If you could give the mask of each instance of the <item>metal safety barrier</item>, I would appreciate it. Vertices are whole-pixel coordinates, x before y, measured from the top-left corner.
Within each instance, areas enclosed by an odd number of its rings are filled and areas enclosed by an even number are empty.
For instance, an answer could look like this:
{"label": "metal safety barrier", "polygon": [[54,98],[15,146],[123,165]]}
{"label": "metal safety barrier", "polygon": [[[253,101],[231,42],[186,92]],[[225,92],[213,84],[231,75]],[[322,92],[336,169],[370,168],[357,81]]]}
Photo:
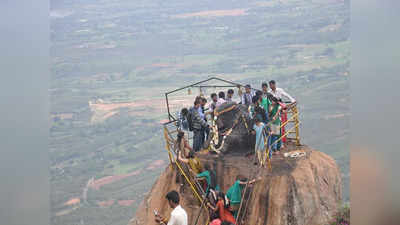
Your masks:
{"label": "metal safety barrier", "polygon": [[[177,158],[178,157],[173,154],[177,154],[171,149],[175,148],[175,140],[171,134],[178,132],[176,124],[172,121],[164,124],[164,135],[166,142],[166,149],[168,153],[171,169],[173,164],[176,165],[180,174],[184,176],[185,180],[188,182],[193,194],[199,201],[203,206],[205,199],[201,195],[197,189],[196,186],[200,189],[196,182],[192,180],[190,175],[186,173],[183,167]],[[295,134],[295,137],[290,139],[295,139],[296,145],[300,145],[299,127],[301,123],[298,117],[299,114],[296,103],[288,107],[286,113],[291,115],[285,122],[280,124],[280,130],[288,124],[293,123],[295,125],[287,130],[277,139],[272,143],[268,143],[269,138],[271,138],[271,134],[263,134],[265,150],[266,157],[264,159],[268,165],[269,169],[272,170],[271,160],[270,156],[271,146],[275,145],[284,138],[291,134]],[[243,215],[237,216],[242,220],[246,211],[248,204],[249,198],[246,201],[247,204],[240,210]],[[237,124],[241,118],[244,122],[246,127],[248,130],[248,126],[246,120],[242,114],[233,125]],[[216,114],[218,115],[230,111],[235,107],[231,107],[227,109]],[[169,125],[174,125],[174,129],[171,131],[166,127]],[[215,123],[214,118],[212,118],[212,128],[217,125]],[[212,150],[212,146],[211,142],[209,147],[208,145],[208,150]],[[230,133],[235,126],[233,126],[229,131],[227,137]],[[208,225],[209,221],[209,214],[207,217],[208,219],[206,225]],[[218,134],[215,141],[218,143]],[[206,210],[206,211],[208,215],[208,210]],[[240,225],[241,221],[238,221]]]}
{"label": "metal safety barrier", "polygon": [[285,130],[285,133],[280,135],[280,137],[272,143],[270,144],[268,143],[268,139],[271,138],[271,134],[268,134],[264,139],[265,153],[267,154],[267,158],[268,164],[270,169],[272,169],[270,159],[270,147],[276,144],[284,138],[288,136],[290,134],[295,134],[294,138],[297,146],[301,146],[300,141],[299,127],[301,123],[298,117],[299,113],[297,108],[297,104],[292,104],[294,105],[290,105],[287,109],[287,114],[292,114],[290,118],[286,121],[280,125],[280,130],[288,124],[290,123],[294,123],[293,127],[287,130]]}
{"label": "metal safety barrier", "polygon": [[[177,167],[180,174],[184,176],[185,180],[188,182],[193,194],[199,201],[202,205],[205,200],[201,196],[201,195],[197,190],[195,186],[196,186],[196,182],[193,182],[190,175],[187,174],[183,168],[183,167],[177,158],[178,156],[175,157],[174,154],[175,152],[171,150],[171,146],[175,146],[175,141],[167,127],[164,124],[164,135],[166,142],[166,149],[168,153],[170,161],[170,163],[171,169],[174,163]],[[209,221],[209,215],[207,215],[208,220],[207,221],[205,225],[208,225]],[[205,211],[208,213],[208,210]]]}

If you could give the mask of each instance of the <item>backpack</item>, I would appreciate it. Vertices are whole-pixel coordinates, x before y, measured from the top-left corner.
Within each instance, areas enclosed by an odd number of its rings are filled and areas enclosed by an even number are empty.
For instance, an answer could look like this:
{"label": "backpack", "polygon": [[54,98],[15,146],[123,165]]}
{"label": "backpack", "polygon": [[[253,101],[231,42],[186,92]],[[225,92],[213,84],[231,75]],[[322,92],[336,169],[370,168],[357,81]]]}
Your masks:
{"label": "backpack", "polygon": [[194,111],[193,113],[194,108],[191,108],[188,113],[187,116],[187,120],[189,131],[193,131],[194,130],[193,127],[193,123]]}

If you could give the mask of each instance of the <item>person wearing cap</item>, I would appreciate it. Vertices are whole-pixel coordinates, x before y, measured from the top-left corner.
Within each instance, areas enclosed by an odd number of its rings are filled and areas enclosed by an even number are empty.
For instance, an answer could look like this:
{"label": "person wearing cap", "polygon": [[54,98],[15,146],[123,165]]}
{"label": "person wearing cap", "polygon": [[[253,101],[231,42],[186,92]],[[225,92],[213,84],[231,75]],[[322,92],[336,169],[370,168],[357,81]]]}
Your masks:
{"label": "person wearing cap", "polygon": [[245,94],[244,92],[241,96],[241,104],[243,104],[249,106],[251,105],[253,96],[255,96],[255,93],[251,88],[250,84],[246,84],[248,85],[245,85]]}

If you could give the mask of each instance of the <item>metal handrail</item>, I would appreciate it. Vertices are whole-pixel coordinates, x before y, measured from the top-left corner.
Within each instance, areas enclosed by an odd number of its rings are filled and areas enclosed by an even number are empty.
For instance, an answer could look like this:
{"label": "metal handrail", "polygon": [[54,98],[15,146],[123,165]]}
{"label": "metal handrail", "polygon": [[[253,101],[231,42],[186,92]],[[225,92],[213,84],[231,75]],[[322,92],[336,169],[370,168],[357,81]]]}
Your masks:
{"label": "metal handrail", "polygon": [[[280,128],[284,127],[286,124],[290,122],[291,122],[293,118],[295,123],[295,126],[286,131],[285,134],[281,135],[281,137],[274,141],[270,146],[271,146],[277,143],[289,134],[294,129],[298,128],[301,122],[298,119],[298,114],[299,114],[297,110],[296,105],[292,105],[288,110],[293,109],[294,113],[285,123],[281,124]],[[264,144],[267,146],[266,149],[266,160],[268,161],[268,165],[271,170],[272,168],[269,153],[270,149],[268,144],[268,138],[272,135],[268,134],[266,138],[264,132],[263,134],[264,140]],[[241,212],[242,205],[243,201],[243,197],[240,205],[239,214],[237,218],[238,219],[237,224],[241,224],[241,222],[246,213]],[[246,206],[244,206],[244,210],[246,210],[248,206],[248,202],[250,199],[250,194],[248,198],[246,201]],[[298,135],[298,131],[296,130],[296,134]],[[247,190],[247,186],[246,184],[246,188]],[[243,195],[245,194],[244,192]]]}
{"label": "metal handrail", "polygon": [[290,131],[296,128],[300,125],[300,122],[293,127],[288,130],[288,132],[284,132],[286,133],[283,135],[282,134],[280,138],[279,138],[270,145],[272,145],[276,144],[278,142],[283,138],[287,136],[289,133],[289,131]]}
{"label": "metal handrail", "polygon": [[[267,143],[266,145],[266,149],[265,151],[267,155],[267,158],[270,169],[273,169],[271,168],[270,155],[269,157],[270,150],[270,146],[272,146],[279,142],[280,141],[285,137],[291,133],[293,133],[293,129],[297,129],[296,130],[294,133],[296,133],[296,139],[299,145],[299,135],[298,130],[299,126],[301,123],[298,119],[298,117],[299,113],[297,109],[296,104],[289,106],[288,110],[292,110],[293,115],[282,124],[280,126],[280,130],[290,122],[294,122],[296,123],[294,127],[293,127],[288,130],[276,140],[273,143],[269,144]],[[267,137],[266,137],[268,143],[268,137],[269,139],[271,136],[269,133]]]}
{"label": "metal handrail", "polygon": [[[182,166],[179,162],[174,156],[174,155],[171,150],[170,142],[174,143],[174,139],[169,137],[170,135],[170,134],[167,128],[164,125],[164,136],[166,140],[166,149],[168,152],[171,167],[174,162],[177,166],[180,172],[185,178],[186,180],[189,184],[193,193],[199,201],[201,203],[206,200],[202,198],[196,189],[194,184],[192,182],[189,177],[191,176],[187,175]],[[208,218],[206,225],[209,223]]]}
{"label": "metal handrail", "polygon": [[[172,119],[173,121],[177,120],[171,113],[169,105],[168,95],[186,89],[196,87],[202,88],[203,87],[236,87],[240,88],[245,86],[244,85],[239,83],[237,83],[227,80],[216,77],[209,77],[209,78],[192,84],[185,86],[181,88],[176,89],[165,93],[165,97],[166,103],[167,108],[168,118],[171,122]],[[205,83],[212,80],[215,80],[230,84],[231,85],[201,85],[199,84]],[[260,89],[254,88],[250,88],[254,91],[258,91]]]}
{"label": "metal handrail", "polygon": [[[268,165],[271,170],[272,168],[271,163],[269,155],[270,151],[270,147],[276,144],[280,141],[285,137],[291,133],[296,133],[296,140],[299,145],[299,131],[298,129],[301,123],[298,118],[299,114],[296,104],[294,104],[287,107],[288,113],[292,113],[291,117],[286,121],[280,125],[280,130],[290,122],[294,122],[295,124],[293,127],[287,130],[276,140],[272,143],[268,145],[268,140],[271,136],[270,134],[266,135],[263,133],[266,156],[264,160],[268,160]],[[206,200],[202,198],[198,191],[196,189],[195,184],[191,181],[190,176],[184,171],[183,167],[179,162],[174,156],[175,152],[171,150],[171,145],[174,145],[175,141],[167,127],[167,125],[177,121],[175,119],[164,124],[164,134],[166,141],[166,149],[168,153],[171,165],[174,163],[176,164],[180,173],[184,176],[186,180],[189,184],[191,188],[193,193],[199,201],[203,204]],[[244,118],[245,124],[247,129],[247,124]],[[206,225],[209,223],[209,217],[208,219]],[[244,207],[247,208],[248,204]],[[292,130],[296,129],[296,131]]]}

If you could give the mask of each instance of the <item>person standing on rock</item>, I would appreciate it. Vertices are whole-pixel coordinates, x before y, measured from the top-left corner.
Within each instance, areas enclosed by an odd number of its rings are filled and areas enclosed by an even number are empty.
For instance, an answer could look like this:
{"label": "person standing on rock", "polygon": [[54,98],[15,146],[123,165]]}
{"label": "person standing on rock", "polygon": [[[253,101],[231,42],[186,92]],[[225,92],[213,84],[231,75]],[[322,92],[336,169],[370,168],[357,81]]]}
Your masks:
{"label": "person standing on rock", "polygon": [[242,93],[241,96],[241,104],[243,104],[249,106],[251,105],[253,96],[255,96],[255,94],[253,90],[252,92],[251,86],[252,85],[249,84],[245,85],[245,93]]}
{"label": "person standing on rock", "polygon": [[[287,107],[285,103],[283,103],[283,99],[284,97],[288,99],[292,105],[296,103],[296,100],[282,89],[283,88],[278,88],[276,87],[276,83],[274,80],[270,80],[272,81],[269,81],[270,87],[271,89],[269,93],[279,101],[277,102],[281,105],[282,109],[281,118],[281,122],[284,123],[287,121],[287,113],[286,109]],[[279,141],[278,145],[283,148],[283,146],[282,142],[285,143],[286,141],[286,137],[285,137],[280,141]],[[284,125],[281,129],[281,133],[282,135],[285,134],[285,129]]]}
{"label": "person standing on rock", "polygon": [[201,116],[197,110],[201,107],[201,103],[200,99],[196,99],[194,103],[194,105],[190,110],[189,112],[191,116],[190,117],[191,122],[193,131],[193,150],[196,152],[200,151],[203,145],[203,139],[204,131],[209,128],[209,127],[205,120],[201,118]]}
{"label": "person standing on rock", "polygon": [[281,88],[276,87],[276,82],[273,80],[272,79],[269,83],[271,90],[270,89],[269,93],[280,101],[282,101],[284,97],[288,99],[290,102],[291,103],[296,103],[296,100]]}
{"label": "person standing on rock", "polygon": [[257,95],[254,95],[252,99],[253,104],[250,105],[249,110],[249,114],[250,118],[254,119],[257,118],[260,122],[267,123],[267,120],[266,111],[262,108],[261,103],[261,96]]}
{"label": "person standing on rock", "polygon": [[270,153],[274,154],[279,154],[280,148],[279,142],[278,139],[280,139],[281,133],[281,128],[280,130],[281,125],[281,121],[280,116],[281,108],[279,104],[278,105],[278,101],[279,100],[274,97],[273,96],[271,103],[269,111],[269,117],[271,118],[270,123],[270,137],[268,145],[270,146]]}
{"label": "person standing on rock", "polygon": [[[200,97],[200,100],[201,104],[199,110],[200,108],[201,113],[199,112],[202,119],[207,123],[207,120],[205,110],[205,106],[207,102],[207,99],[203,97]],[[210,131],[210,128],[208,127],[204,127],[202,128],[203,130],[202,135],[202,139],[201,143],[203,143],[208,139]]]}
{"label": "person standing on rock", "polygon": [[229,89],[227,92],[226,102],[230,103],[235,102],[233,100],[234,90],[233,89]]}
{"label": "person standing on rock", "polygon": [[218,107],[225,103],[226,102],[225,97],[225,93],[222,91],[218,93],[218,99],[216,105],[216,107]]}
{"label": "person standing on rock", "polygon": [[210,96],[212,101],[209,108],[210,108],[211,113],[213,113],[216,108],[216,105],[218,101],[218,97],[216,93],[212,93]]}
{"label": "person standing on rock", "polygon": [[195,99],[196,102],[197,100],[200,101],[200,107],[197,108],[197,110],[201,118],[205,120],[205,116],[204,107],[206,103],[207,102],[203,102],[203,97],[199,96],[198,95]]}
{"label": "person standing on rock", "polygon": [[158,224],[163,225],[188,225],[188,217],[186,211],[179,205],[180,199],[179,194],[175,191],[170,191],[166,196],[169,205],[173,210],[170,215],[170,219],[168,221],[160,215],[158,213],[156,210],[154,211],[155,215],[155,220]]}
{"label": "person standing on rock", "polygon": [[256,137],[255,152],[256,152],[259,162],[259,164],[260,168],[266,166],[264,165],[265,159],[265,154],[266,154],[264,150],[264,135],[265,124],[260,121],[258,117],[254,118],[255,124],[254,124],[252,133],[257,136]]}
{"label": "person standing on rock", "polygon": [[268,116],[268,112],[269,106],[271,103],[272,93],[271,95],[268,91],[268,84],[266,83],[262,83],[262,94],[261,98],[262,98],[260,106],[265,110],[266,114],[266,119],[268,123],[269,118]]}
{"label": "person standing on rock", "polygon": [[273,94],[269,93],[268,88],[268,84],[265,82],[263,82],[261,86],[262,88],[262,97],[265,98],[271,99],[272,95]]}

